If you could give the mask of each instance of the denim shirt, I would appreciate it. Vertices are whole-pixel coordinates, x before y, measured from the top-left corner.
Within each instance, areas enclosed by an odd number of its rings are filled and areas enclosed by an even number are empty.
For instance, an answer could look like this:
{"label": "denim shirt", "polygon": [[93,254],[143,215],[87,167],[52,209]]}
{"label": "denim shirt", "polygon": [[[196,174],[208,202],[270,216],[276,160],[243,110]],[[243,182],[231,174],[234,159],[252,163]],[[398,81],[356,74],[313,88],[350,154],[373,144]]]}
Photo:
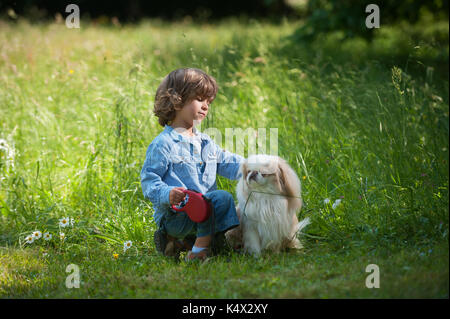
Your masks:
{"label": "denim shirt", "polygon": [[[175,187],[182,187],[197,191],[203,194],[217,189],[216,180],[216,173],[231,180],[236,180],[240,178],[239,166],[245,159],[241,156],[222,149],[207,135],[198,131],[194,126],[195,138],[189,138],[180,134],[172,126],[166,125],[164,130],[152,141],[147,150],[144,164],[141,173],[141,184],[144,197],[151,201],[155,210],[154,221],[159,227],[162,218],[170,208],[169,193]],[[201,144],[201,149],[195,146]]]}

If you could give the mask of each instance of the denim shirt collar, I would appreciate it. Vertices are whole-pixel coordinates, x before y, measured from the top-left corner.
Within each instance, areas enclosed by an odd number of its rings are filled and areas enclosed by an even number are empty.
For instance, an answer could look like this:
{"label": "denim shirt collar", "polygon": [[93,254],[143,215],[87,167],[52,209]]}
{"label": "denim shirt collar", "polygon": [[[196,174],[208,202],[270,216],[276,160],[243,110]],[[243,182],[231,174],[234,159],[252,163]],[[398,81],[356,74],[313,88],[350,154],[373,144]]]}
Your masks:
{"label": "denim shirt collar", "polygon": [[[177,142],[182,141],[186,141],[191,142],[191,140],[185,137],[181,134],[176,131],[172,126],[166,124],[164,130],[171,136],[173,140]],[[193,129],[193,133],[201,138],[201,140],[207,140],[209,139],[208,136],[202,133],[199,130],[198,131],[194,125]]]}

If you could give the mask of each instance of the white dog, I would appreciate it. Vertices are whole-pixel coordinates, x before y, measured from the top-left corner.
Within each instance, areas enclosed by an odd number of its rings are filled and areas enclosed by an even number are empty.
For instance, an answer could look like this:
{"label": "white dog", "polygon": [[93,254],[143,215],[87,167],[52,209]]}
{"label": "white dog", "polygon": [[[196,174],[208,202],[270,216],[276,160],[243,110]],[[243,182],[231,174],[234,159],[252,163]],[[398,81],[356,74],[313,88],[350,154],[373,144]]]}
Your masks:
{"label": "white dog", "polygon": [[252,155],[241,165],[240,170],[242,174],[236,189],[238,201],[238,213],[241,225],[226,234],[228,241],[233,245],[242,240],[245,252],[258,256],[265,249],[276,252],[288,248],[303,248],[296,235],[309,223],[308,217],[299,223],[296,214],[302,207],[300,180],[292,168],[281,158],[277,156],[261,155]]}

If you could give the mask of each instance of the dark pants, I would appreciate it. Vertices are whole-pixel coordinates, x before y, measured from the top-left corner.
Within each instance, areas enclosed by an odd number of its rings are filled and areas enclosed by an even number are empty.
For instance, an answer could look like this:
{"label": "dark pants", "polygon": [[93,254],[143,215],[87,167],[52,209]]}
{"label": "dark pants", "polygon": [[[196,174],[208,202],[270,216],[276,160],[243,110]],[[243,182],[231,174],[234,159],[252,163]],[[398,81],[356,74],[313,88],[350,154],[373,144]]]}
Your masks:
{"label": "dark pants", "polygon": [[[176,238],[184,238],[189,235],[195,235],[198,237],[203,237],[211,234],[212,227],[212,215],[207,221],[200,223],[196,223],[191,220],[185,212],[177,212],[171,209],[161,220],[161,228],[165,230],[167,234]],[[239,220],[237,216],[236,209],[233,197],[229,192],[222,190],[216,190],[203,194],[210,199],[214,209],[214,233],[224,232],[239,225]]]}

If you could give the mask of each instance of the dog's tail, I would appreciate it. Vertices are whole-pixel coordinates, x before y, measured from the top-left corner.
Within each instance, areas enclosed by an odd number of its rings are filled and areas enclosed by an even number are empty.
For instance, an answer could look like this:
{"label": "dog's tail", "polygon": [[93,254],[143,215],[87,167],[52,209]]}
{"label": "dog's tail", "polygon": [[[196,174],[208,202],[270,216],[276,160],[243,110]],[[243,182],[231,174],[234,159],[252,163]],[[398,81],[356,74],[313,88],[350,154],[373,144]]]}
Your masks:
{"label": "dog's tail", "polygon": [[299,235],[304,228],[311,223],[309,217],[308,217],[304,219],[297,224],[296,229],[297,227],[296,231],[296,234]]}

